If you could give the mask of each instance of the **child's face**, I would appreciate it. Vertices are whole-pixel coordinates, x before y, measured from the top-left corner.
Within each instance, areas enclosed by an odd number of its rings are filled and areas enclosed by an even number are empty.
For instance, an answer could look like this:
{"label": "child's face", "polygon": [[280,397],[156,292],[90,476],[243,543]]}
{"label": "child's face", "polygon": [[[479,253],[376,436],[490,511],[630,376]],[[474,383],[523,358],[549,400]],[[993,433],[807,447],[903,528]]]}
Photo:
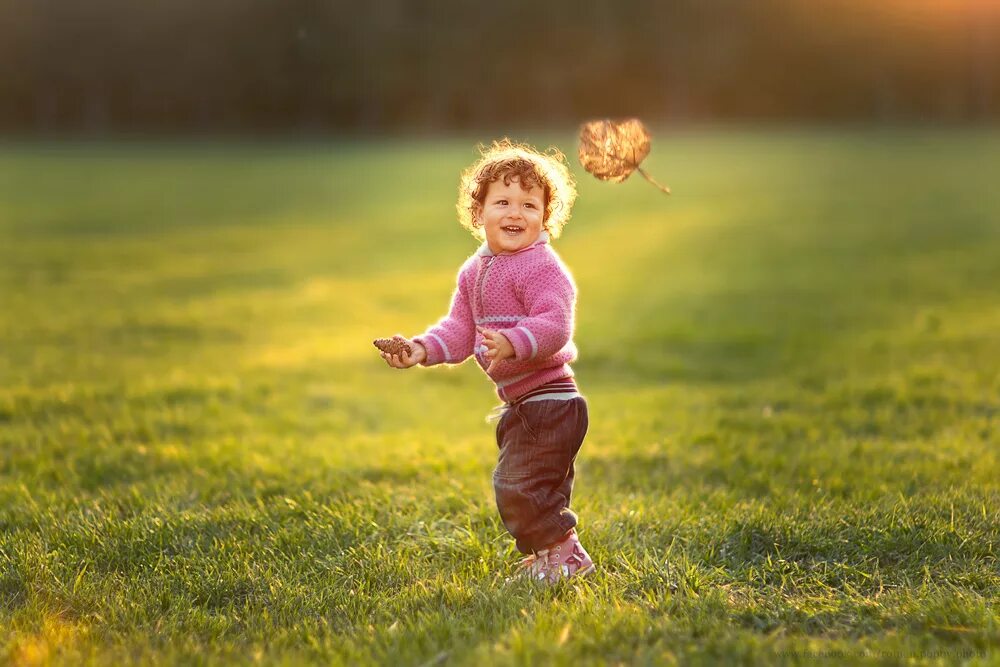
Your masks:
{"label": "child's face", "polygon": [[517,176],[512,176],[508,185],[501,178],[489,184],[483,204],[478,208],[475,220],[484,227],[486,239],[492,253],[513,252],[529,246],[536,242],[541,232],[544,215],[544,192],[541,186],[536,185],[527,190],[523,189]]}

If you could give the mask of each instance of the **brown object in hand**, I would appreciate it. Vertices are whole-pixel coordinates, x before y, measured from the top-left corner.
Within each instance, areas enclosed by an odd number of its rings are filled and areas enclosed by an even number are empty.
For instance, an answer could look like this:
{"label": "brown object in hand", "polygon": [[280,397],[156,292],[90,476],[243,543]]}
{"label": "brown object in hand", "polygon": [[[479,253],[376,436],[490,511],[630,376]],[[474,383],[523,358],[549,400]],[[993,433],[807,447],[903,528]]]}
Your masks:
{"label": "brown object in hand", "polygon": [[380,350],[390,355],[396,355],[401,358],[404,352],[407,356],[412,355],[412,350],[410,346],[403,337],[397,335],[392,338],[380,338],[373,341],[374,346]]}
{"label": "brown object in hand", "polygon": [[649,155],[651,144],[650,133],[641,121],[633,118],[618,122],[609,120],[590,121],[580,127],[579,159],[582,166],[598,179],[613,182],[622,182],[636,171],[666,194],[670,194],[670,189],[658,183],[641,168],[640,163]]}

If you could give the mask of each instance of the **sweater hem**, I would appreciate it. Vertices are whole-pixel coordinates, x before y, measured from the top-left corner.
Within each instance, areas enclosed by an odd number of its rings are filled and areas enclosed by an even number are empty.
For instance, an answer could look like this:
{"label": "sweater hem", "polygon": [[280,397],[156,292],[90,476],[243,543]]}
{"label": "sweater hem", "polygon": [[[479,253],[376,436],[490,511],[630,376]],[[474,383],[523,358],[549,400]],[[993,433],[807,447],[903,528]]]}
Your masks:
{"label": "sweater hem", "polygon": [[572,369],[567,363],[560,366],[542,369],[517,382],[497,388],[497,396],[504,401],[510,403],[517,401],[519,397],[544,384],[565,377],[575,377]]}

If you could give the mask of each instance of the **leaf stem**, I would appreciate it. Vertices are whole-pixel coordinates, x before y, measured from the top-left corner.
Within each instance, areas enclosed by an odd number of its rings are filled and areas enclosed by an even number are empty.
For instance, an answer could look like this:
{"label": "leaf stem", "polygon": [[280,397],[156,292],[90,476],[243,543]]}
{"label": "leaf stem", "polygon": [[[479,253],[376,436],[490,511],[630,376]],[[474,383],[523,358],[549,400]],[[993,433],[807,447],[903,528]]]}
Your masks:
{"label": "leaf stem", "polygon": [[654,179],[640,166],[636,166],[637,171],[648,181],[658,188],[667,195],[671,194],[670,188],[659,183]]}

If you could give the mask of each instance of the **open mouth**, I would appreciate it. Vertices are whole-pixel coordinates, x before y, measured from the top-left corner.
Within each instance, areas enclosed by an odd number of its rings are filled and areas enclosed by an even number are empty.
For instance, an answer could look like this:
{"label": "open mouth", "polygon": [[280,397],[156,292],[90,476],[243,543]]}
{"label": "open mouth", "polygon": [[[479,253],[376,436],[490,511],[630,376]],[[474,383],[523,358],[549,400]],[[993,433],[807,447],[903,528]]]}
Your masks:
{"label": "open mouth", "polygon": [[501,228],[509,235],[513,236],[521,233],[524,229],[523,227],[515,226],[505,226]]}

